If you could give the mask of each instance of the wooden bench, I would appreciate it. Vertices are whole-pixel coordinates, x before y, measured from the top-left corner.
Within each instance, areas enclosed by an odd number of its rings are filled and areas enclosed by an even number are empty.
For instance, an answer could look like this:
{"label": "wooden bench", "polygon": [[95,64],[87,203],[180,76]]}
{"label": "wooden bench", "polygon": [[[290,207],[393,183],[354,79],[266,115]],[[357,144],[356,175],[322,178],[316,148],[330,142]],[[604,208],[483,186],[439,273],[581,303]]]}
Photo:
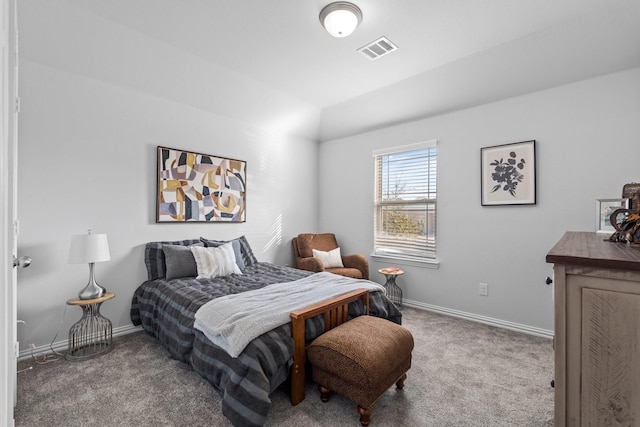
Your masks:
{"label": "wooden bench", "polygon": [[348,307],[349,303],[359,300],[363,303],[366,308],[366,314],[369,315],[369,291],[365,289],[359,289],[334,298],[290,313],[292,321],[292,336],[294,343],[294,352],[293,363],[290,374],[291,382],[291,404],[296,405],[304,400],[305,394],[306,346],[305,337],[305,320],[323,314],[325,323],[325,333],[348,320]]}

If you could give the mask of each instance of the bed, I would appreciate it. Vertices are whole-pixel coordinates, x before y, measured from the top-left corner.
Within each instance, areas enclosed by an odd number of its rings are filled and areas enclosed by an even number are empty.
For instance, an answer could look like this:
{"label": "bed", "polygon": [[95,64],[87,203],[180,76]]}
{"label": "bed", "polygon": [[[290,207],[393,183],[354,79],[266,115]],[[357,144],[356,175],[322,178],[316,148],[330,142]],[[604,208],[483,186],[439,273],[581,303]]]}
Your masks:
{"label": "bed", "polygon": [[[313,281],[315,274],[332,275],[328,273],[314,273],[258,261],[252,251],[247,239],[243,236],[228,242],[202,238],[167,242],[149,242],[145,248],[145,262],[149,279],[137,288],[133,295],[130,315],[134,325],[141,325],[145,331],[156,338],[174,358],[188,364],[221,394],[223,414],[236,426],[259,426],[264,424],[271,405],[269,395],[288,379],[293,364],[294,346],[290,322],[277,326],[251,340],[235,358],[220,345],[215,344],[206,332],[194,326],[197,312],[212,303],[219,303],[242,294],[247,295],[265,291],[283,284]],[[212,278],[197,278],[197,266],[190,254],[190,247],[223,247],[232,247],[236,263],[241,273]],[[370,314],[401,323],[401,313],[383,292],[372,290],[368,293],[369,308],[358,299],[348,305],[348,317],[355,317],[366,313],[367,307]],[[324,332],[324,316],[315,316],[305,320],[304,336],[307,343]],[[296,297],[302,306],[307,305],[302,298]],[[337,283],[343,277],[333,275]],[[356,281],[358,286],[368,281]],[[275,305],[277,301],[267,300]]]}

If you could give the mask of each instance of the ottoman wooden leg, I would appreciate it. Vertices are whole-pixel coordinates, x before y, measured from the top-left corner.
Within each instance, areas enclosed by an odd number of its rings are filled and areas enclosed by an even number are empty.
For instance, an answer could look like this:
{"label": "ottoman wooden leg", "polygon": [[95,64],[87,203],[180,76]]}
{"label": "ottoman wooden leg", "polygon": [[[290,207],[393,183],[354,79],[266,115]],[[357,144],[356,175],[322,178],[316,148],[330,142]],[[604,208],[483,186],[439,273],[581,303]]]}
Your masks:
{"label": "ottoman wooden leg", "polygon": [[397,388],[399,389],[403,389],[404,385],[404,381],[405,381],[407,377],[406,372],[396,383]]}
{"label": "ottoman wooden leg", "polygon": [[369,426],[370,422],[370,418],[372,414],[372,409],[370,408],[364,408],[359,405],[358,406],[357,410],[360,415],[360,421],[362,426]]}
{"label": "ottoman wooden leg", "polygon": [[322,402],[328,402],[330,397],[331,391],[331,390],[321,385],[318,386],[320,393],[320,395]]}

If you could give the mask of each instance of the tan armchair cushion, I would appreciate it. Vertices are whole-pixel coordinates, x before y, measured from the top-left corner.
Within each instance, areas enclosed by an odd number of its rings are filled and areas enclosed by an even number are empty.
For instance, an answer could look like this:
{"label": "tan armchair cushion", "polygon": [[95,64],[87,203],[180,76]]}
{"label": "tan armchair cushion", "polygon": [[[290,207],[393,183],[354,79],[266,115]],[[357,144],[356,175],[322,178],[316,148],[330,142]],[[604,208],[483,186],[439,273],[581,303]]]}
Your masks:
{"label": "tan armchair cushion", "polygon": [[338,247],[337,241],[334,234],[330,233],[318,234],[311,234],[307,233],[298,235],[297,241],[299,252],[301,257],[305,258],[313,256],[312,249],[315,249],[327,252]]}

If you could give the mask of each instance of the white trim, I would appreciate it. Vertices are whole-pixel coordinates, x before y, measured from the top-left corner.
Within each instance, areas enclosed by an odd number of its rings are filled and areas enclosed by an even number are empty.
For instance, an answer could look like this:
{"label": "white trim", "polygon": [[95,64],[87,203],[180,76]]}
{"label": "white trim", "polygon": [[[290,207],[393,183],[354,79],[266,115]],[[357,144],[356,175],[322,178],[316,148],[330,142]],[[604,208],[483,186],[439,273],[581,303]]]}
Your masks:
{"label": "white trim", "polygon": [[[553,339],[554,335],[553,331],[489,317],[433,305],[411,300],[403,299],[403,305],[409,307],[463,319],[531,335],[549,339]],[[56,342],[52,345],[46,345],[37,347],[32,351],[27,349],[20,352],[19,360],[25,360],[32,357],[51,352],[51,346],[56,351],[65,351],[68,347],[68,340]],[[141,331],[143,330],[141,326],[128,325],[113,329],[113,337],[120,336]]]}
{"label": "white trim", "polygon": [[553,339],[554,335],[554,331],[511,322],[489,317],[461,311],[405,299],[403,305],[414,308],[433,312],[453,317],[459,318],[514,331],[544,338]]}
{"label": "white trim", "polygon": [[370,258],[371,258],[378,262],[382,262],[386,263],[390,262],[394,264],[404,265],[418,267],[434,269],[439,269],[440,261],[436,258],[411,258],[392,255],[370,254]]}
{"label": "white trim", "polygon": [[15,13],[16,5],[15,0],[0,0],[0,197],[2,201],[0,209],[0,426],[14,427],[14,407],[16,402],[17,384],[16,358],[17,354],[17,329],[16,318],[17,306],[16,275],[12,260],[15,253],[14,221],[16,210],[15,200],[17,184],[16,180],[17,120],[13,101],[15,97],[14,90],[17,86],[15,71],[16,62],[15,55],[17,47],[16,33],[17,17]]}
{"label": "white trim", "polygon": [[374,157],[402,152],[411,151],[428,148],[435,147],[437,146],[437,139],[434,139],[426,141],[405,145],[373,150],[372,153],[373,157]]}
{"label": "white trim", "polygon": [[[25,349],[20,352],[18,360],[25,360],[30,358],[33,356],[37,356],[51,353],[52,349],[58,352],[66,351],[68,348],[68,339],[63,341],[60,341],[50,344],[39,346],[33,349]],[[112,329],[112,336],[115,337],[137,332],[144,330],[141,326],[135,326],[132,324]]]}

